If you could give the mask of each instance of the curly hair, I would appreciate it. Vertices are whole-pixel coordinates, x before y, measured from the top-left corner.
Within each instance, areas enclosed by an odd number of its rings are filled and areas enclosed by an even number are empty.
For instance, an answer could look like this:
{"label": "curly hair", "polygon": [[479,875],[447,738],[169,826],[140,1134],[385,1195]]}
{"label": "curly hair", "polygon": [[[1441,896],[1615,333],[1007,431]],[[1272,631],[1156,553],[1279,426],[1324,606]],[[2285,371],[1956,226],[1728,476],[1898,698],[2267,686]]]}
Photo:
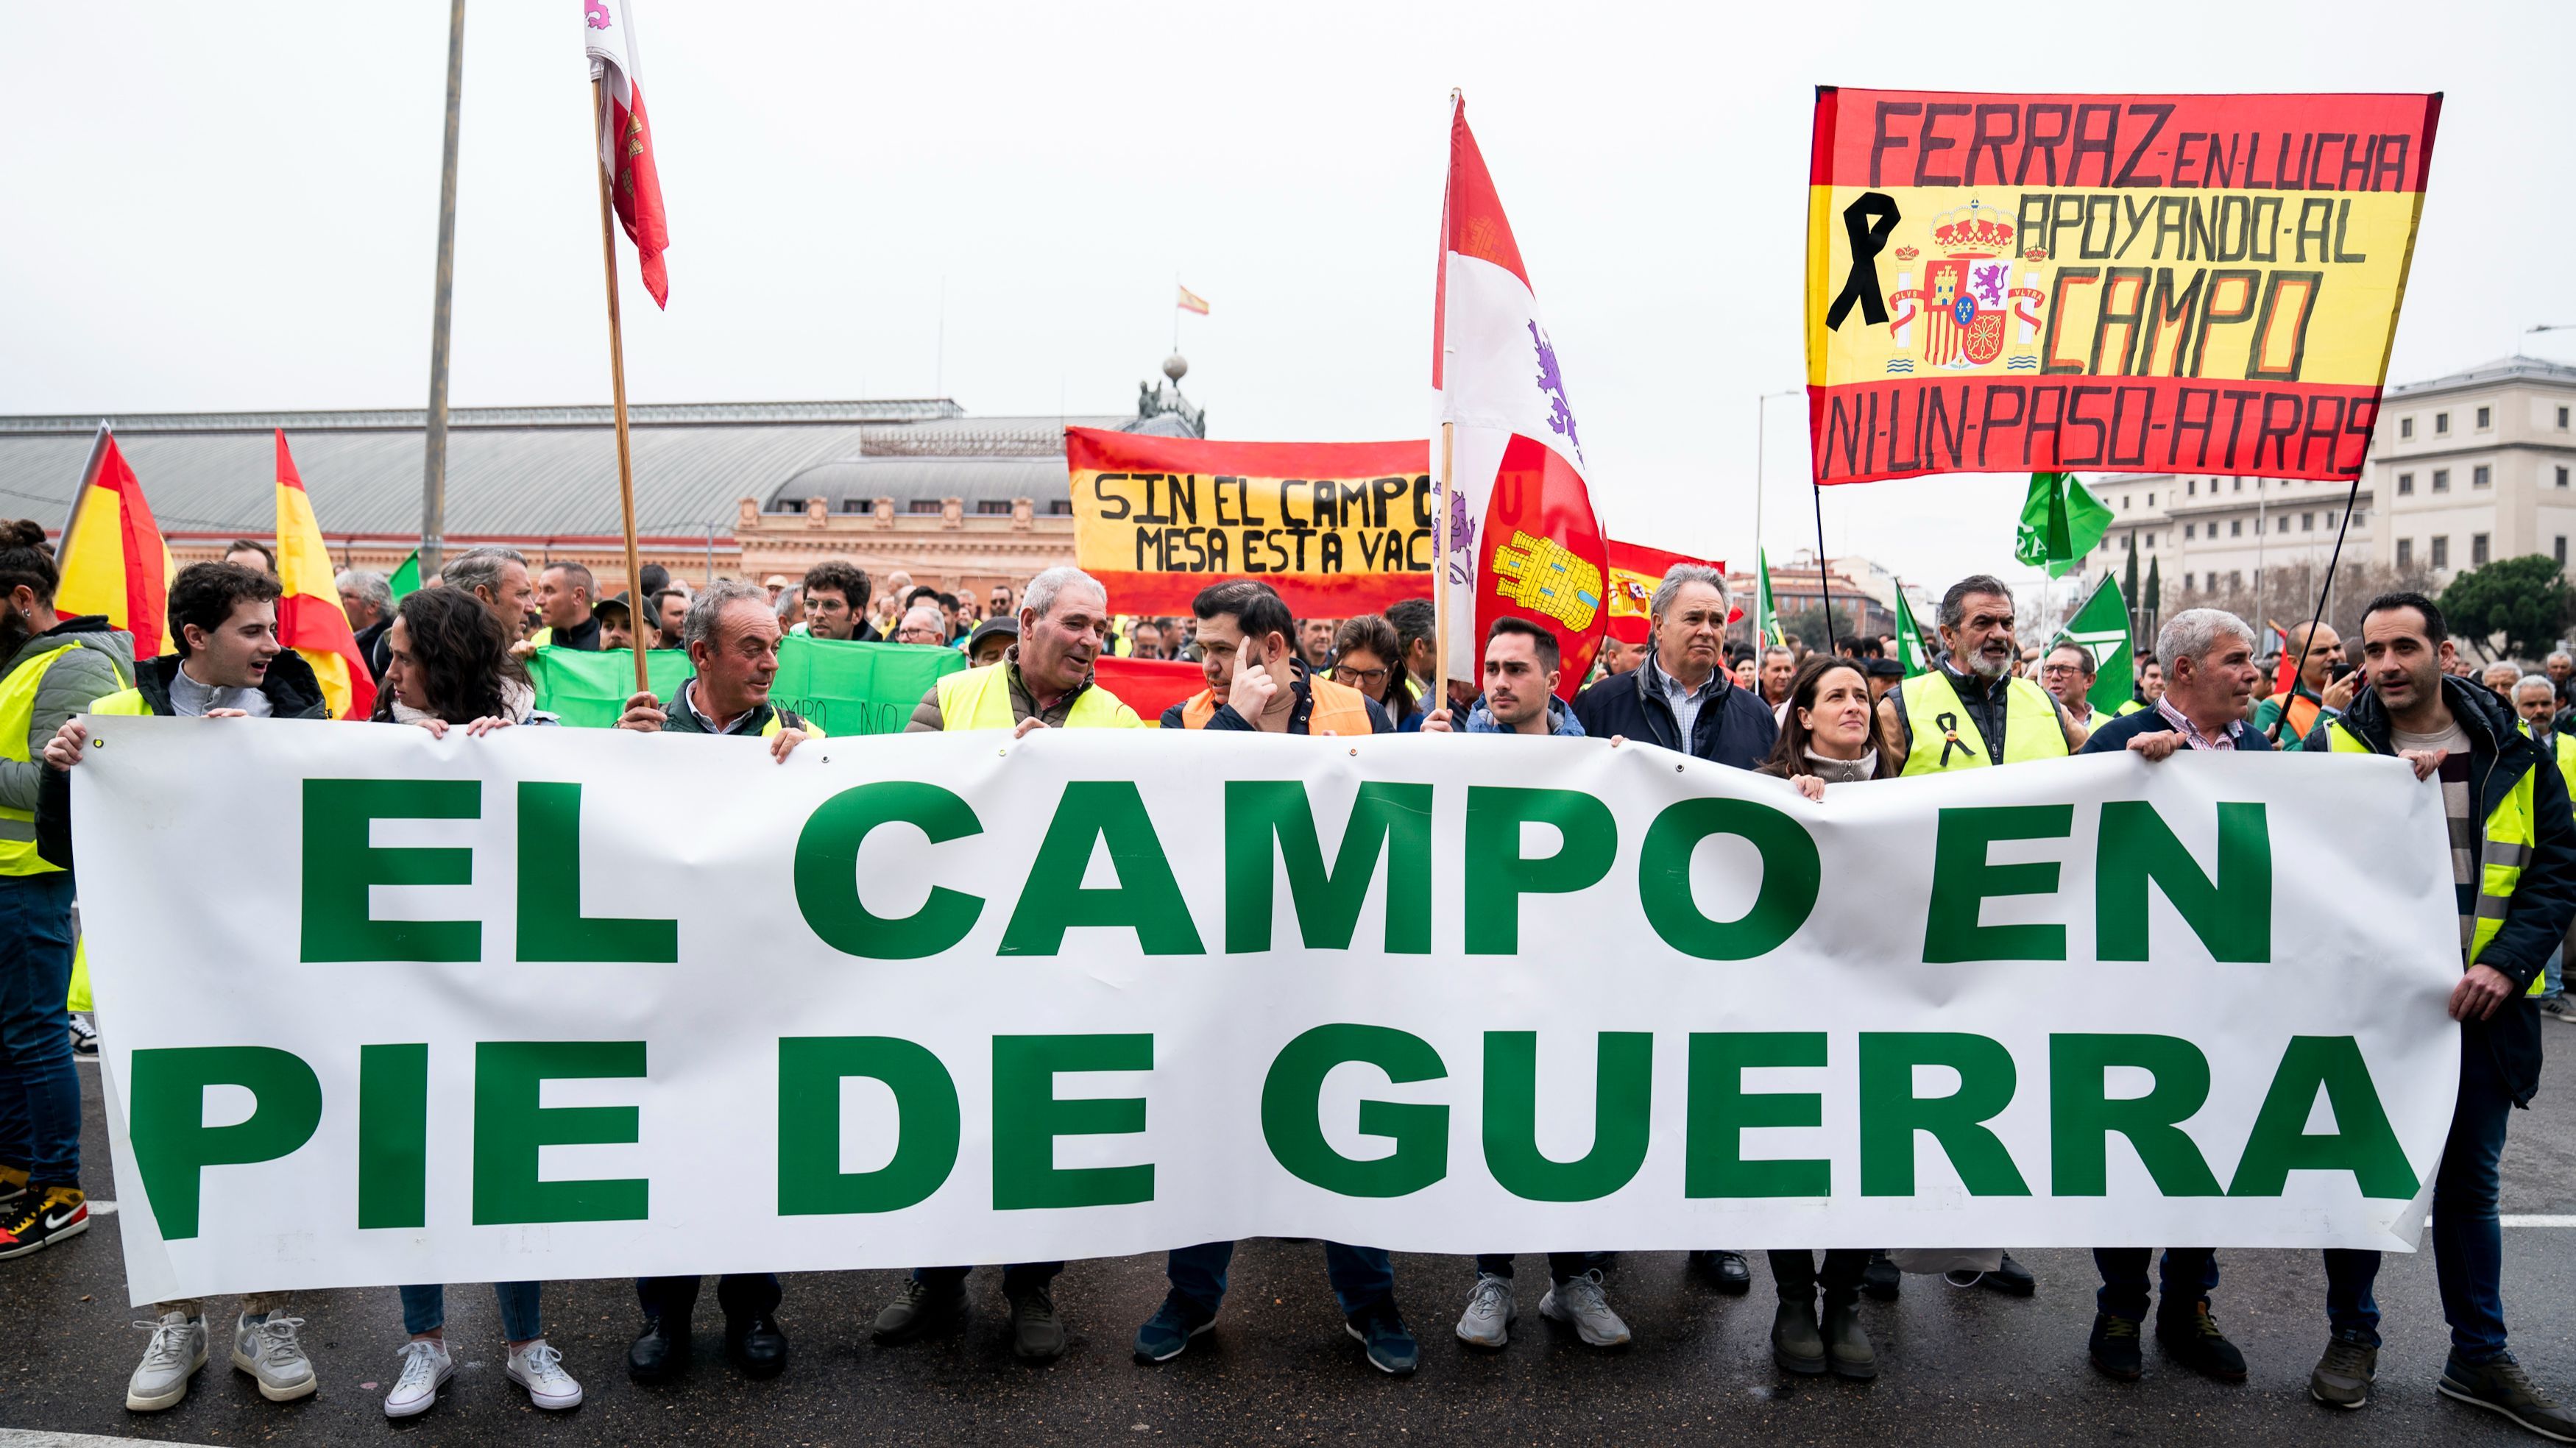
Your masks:
{"label": "curly hair", "polygon": [[221,629],[240,603],[274,603],[280,599],[283,587],[275,576],[242,565],[223,562],[200,562],[180,570],[167,589],[168,640],[182,659],[192,654],[185,630],[191,624],[210,636]]}
{"label": "curly hair", "polygon": [[0,595],[12,592],[26,586],[42,604],[50,605],[58,588],[59,576],[53,551],[47,544],[44,526],[32,520],[0,520]]}
{"label": "curly hair", "polygon": [[[505,683],[525,683],[524,670],[510,652],[511,641],[499,620],[471,593],[449,586],[422,589],[404,597],[395,613],[406,631],[412,664],[423,676],[420,689],[429,713],[454,726],[506,712]],[[390,720],[394,690],[381,692],[375,718]]]}
{"label": "curly hair", "polygon": [[817,589],[841,592],[854,613],[865,609],[871,597],[872,585],[868,575],[854,564],[842,559],[822,560],[807,570],[799,585],[808,597]]}

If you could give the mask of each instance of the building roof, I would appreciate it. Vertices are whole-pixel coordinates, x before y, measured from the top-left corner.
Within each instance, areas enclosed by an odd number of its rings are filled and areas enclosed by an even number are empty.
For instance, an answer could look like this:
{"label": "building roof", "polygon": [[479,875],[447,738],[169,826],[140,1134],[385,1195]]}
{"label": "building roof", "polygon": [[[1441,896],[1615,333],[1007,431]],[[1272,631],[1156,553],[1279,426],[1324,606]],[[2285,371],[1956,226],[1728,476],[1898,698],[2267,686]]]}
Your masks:
{"label": "building roof", "polygon": [[2454,374],[2387,388],[2385,396],[2404,397],[2516,381],[2537,381],[2576,385],[2576,365],[2517,355],[2487,362]]}
{"label": "building roof", "polygon": [[[630,410],[639,533],[668,540],[732,535],[741,498],[769,501],[818,463],[854,469],[843,482],[853,496],[859,479],[908,480],[887,495],[979,499],[1045,498],[1064,485],[1062,429],[1069,424],[1117,428],[1138,420],[1119,416],[972,417],[948,398],[861,401],[644,405]],[[421,521],[425,420],[418,409],[327,412],[157,414],[108,418],[164,533],[269,535],[274,526],[272,429],[283,429],[327,537],[416,537]],[[453,543],[486,538],[566,539],[614,536],[621,531],[613,425],[607,407],[459,408],[450,414],[444,532]],[[66,515],[99,418],[84,415],[0,417],[0,516],[31,516],[55,529]]]}

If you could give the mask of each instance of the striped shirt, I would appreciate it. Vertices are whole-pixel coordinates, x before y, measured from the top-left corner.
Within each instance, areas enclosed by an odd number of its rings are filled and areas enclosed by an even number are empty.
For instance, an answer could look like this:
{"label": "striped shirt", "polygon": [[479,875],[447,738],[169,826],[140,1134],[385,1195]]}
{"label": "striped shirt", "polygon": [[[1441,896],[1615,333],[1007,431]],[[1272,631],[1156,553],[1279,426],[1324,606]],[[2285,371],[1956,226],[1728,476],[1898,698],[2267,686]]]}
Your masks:
{"label": "striped shirt", "polygon": [[2448,751],[2438,772],[2448,824],[2462,946],[2464,953],[2472,943],[2480,878],[2481,827],[2471,794],[2471,745],[2467,734],[2455,719],[2444,734],[2418,734],[2391,729],[2391,747],[2401,754],[2408,751]]}

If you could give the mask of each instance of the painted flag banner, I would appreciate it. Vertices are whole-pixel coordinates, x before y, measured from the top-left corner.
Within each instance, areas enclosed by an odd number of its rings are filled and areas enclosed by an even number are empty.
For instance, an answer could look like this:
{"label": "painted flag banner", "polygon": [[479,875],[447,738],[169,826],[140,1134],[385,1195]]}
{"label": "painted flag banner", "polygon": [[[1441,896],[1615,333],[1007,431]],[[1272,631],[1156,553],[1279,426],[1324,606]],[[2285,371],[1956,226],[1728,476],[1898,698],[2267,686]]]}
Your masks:
{"label": "painted flag banner", "polygon": [[[816,722],[829,736],[901,732],[922,695],[942,676],[966,667],[962,652],[947,647],[813,639],[790,634],[780,641],[778,672],[772,682],[771,701]],[[597,652],[547,646],[526,660],[538,708],[557,714],[564,725],[580,727],[614,726],[634,689],[634,667],[628,650]],[[647,650],[647,668],[654,694],[668,705],[692,671],[686,652],[676,649]]]}
{"label": "painted flag banner", "polygon": [[92,449],[92,467],[83,480],[60,545],[60,575],[55,601],[57,612],[66,617],[98,613],[132,636],[137,661],[158,657],[165,648],[166,592],[177,571],[136,477],[110,432],[102,426]]}
{"label": "painted flag banner", "polygon": [[1344,618],[1430,595],[1434,545],[1429,443],[1249,443],[1143,436],[1099,429],[1067,428],[1067,452],[1077,565],[1103,582],[1114,610],[1128,614],[1182,614],[1202,587],[1231,578],[1247,578],[1273,585],[1298,617]]}
{"label": "painted flag banner", "polygon": [[641,90],[639,42],[635,30],[635,0],[583,0],[585,53],[594,79],[601,82],[597,129],[602,167],[610,182],[615,213],[636,251],[640,277],[657,306],[666,308],[669,288],[663,255],[669,243],[650,120]]}
{"label": "painted flag banner", "polygon": [[2104,716],[2115,714],[2135,698],[2135,661],[2130,630],[2130,615],[2121,588],[2107,572],[2057,634],[2054,642],[2072,642],[2092,653],[2096,667],[2095,681],[2087,696],[2093,709]]}
{"label": "painted flag banner", "polygon": [[2407,277],[2441,101],[2439,94],[2014,95],[1818,88],[1808,215],[1807,353],[1814,480],[1830,484],[1958,471],[2204,472],[2348,480],[2363,467]]}
{"label": "painted flag banner", "polygon": [[1633,646],[1651,641],[1651,598],[1667,572],[1678,563],[1711,567],[1724,574],[1725,563],[1613,540],[1605,543],[1609,572],[1607,636]]}
{"label": "painted flag banner", "polygon": [[[2208,1245],[2412,1249],[2455,1101],[2460,1031],[2444,1011],[2461,959],[2440,795],[2387,758],[2126,755],[1834,788],[1814,806],[1781,781],[1609,741],[1399,735],[1326,748],[1277,736],[1059,730],[820,740],[773,764],[761,740],[512,729],[482,739],[306,722],[106,718],[71,787],[105,1067],[105,1097],[132,1300],[286,1288],[1065,1260],[1272,1234],[1453,1254],[1546,1248]],[[1837,906],[1825,883],[1869,881],[1869,908]]]}

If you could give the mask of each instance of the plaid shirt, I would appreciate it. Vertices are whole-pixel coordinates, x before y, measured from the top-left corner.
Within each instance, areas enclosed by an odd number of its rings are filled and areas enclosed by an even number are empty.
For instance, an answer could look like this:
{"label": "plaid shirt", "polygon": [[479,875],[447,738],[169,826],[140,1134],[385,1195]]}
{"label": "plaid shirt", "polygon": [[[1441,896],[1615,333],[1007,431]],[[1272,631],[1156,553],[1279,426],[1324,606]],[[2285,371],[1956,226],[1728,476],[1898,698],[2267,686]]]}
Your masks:
{"label": "plaid shirt", "polygon": [[2174,731],[2184,735],[2188,749],[2234,752],[2237,738],[2245,727],[2242,720],[2230,720],[2225,729],[2214,739],[2200,731],[2190,719],[2169,703],[2169,696],[2160,696],[2155,706],[2159,714],[2172,725]]}

